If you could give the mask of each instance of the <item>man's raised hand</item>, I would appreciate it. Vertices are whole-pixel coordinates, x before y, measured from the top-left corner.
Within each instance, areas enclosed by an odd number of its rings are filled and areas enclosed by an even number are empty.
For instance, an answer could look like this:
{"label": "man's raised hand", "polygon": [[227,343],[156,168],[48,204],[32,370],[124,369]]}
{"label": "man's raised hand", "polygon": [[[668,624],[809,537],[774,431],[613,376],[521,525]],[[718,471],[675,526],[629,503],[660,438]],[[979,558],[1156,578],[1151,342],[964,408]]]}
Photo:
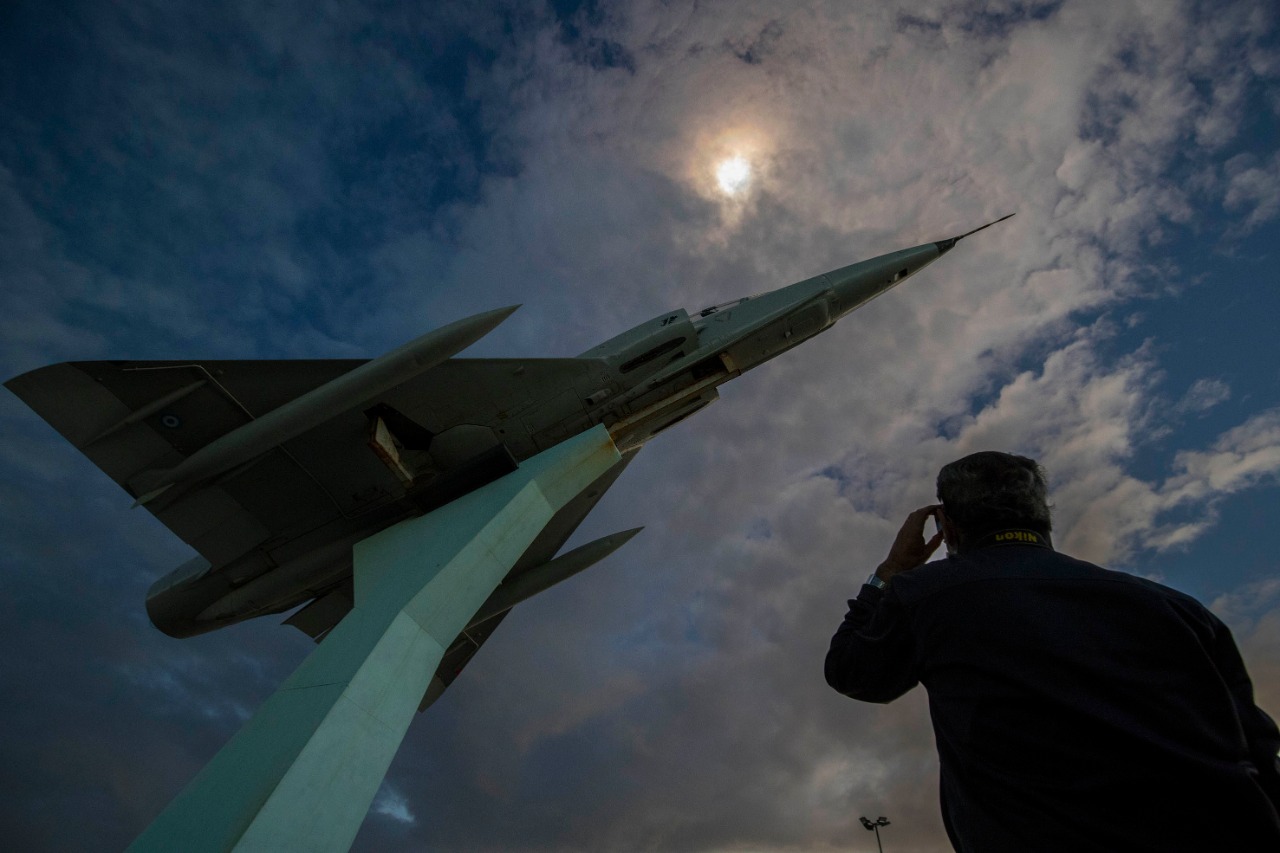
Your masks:
{"label": "man's raised hand", "polygon": [[898,533],[887,557],[876,570],[876,575],[882,580],[888,582],[894,575],[917,567],[925,563],[933,554],[944,540],[941,530],[926,542],[924,536],[925,521],[940,510],[940,505],[935,504],[919,508],[910,513]]}

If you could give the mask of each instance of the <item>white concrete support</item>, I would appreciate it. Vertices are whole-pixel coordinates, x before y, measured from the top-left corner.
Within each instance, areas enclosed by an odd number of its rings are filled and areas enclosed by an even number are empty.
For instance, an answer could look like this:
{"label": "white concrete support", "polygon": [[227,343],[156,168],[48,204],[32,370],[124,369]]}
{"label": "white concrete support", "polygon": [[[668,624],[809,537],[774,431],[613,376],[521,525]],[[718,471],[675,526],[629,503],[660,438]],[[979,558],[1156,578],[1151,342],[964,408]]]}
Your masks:
{"label": "white concrete support", "polygon": [[604,426],[599,426],[525,461],[518,470],[427,515],[400,523],[355,545],[355,607],[252,718],[128,849],[135,851],[337,851],[349,849],[448,644],[454,639],[558,510],[621,460]]}

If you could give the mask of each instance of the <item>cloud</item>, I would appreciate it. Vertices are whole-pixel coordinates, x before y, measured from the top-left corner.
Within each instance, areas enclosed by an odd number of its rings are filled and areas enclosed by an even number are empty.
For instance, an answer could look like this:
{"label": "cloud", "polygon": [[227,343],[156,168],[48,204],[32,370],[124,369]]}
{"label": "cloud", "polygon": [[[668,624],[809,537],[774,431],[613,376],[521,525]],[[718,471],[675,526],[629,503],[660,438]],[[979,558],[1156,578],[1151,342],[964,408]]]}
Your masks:
{"label": "cloud", "polygon": [[1215,499],[1235,493],[1274,476],[1280,469],[1280,409],[1272,409],[1253,416],[1244,423],[1226,432],[1206,451],[1182,451],[1174,458],[1174,475],[1162,487],[1164,498],[1171,507],[1208,498]]}
{"label": "cloud", "polygon": [[[575,727],[541,726],[549,742],[569,751],[577,733],[622,768],[627,804],[590,799],[600,824],[583,828],[582,845],[712,850],[730,846],[725,811],[699,791],[731,791],[734,833],[783,850],[797,836],[815,843],[857,832],[854,802],[893,810],[905,849],[938,849],[929,723],[919,696],[889,710],[859,708],[827,694],[802,662],[816,662],[847,598],[907,508],[929,500],[937,465],[973,448],[997,446],[1031,451],[1054,471],[1061,543],[1074,554],[1117,563],[1193,540],[1211,523],[1215,500],[1264,476],[1221,476],[1242,440],[1230,432],[1167,479],[1144,480],[1128,470],[1139,450],[1176,418],[1225,400],[1226,385],[1204,379],[1178,405],[1164,402],[1155,347],[1116,357],[1108,323],[1077,325],[1149,286],[1144,252],[1205,202],[1176,172],[1194,133],[1226,146],[1230,134],[1209,127],[1207,102],[1179,69],[1194,49],[1199,63],[1227,49],[1225,33],[1210,48],[1188,47],[1185,10],[1073,4],[992,32],[943,15],[936,28],[898,28],[895,16],[870,11],[851,29],[821,5],[782,23],[760,62],[745,62],[723,46],[748,44],[768,18],[749,5],[733,17],[694,11],[679,19],[640,3],[607,30],[636,60],[634,69],[591,76],[564,60],[555,40],[538,40],[498,62],[493,85],[515,87],[511,132],[529,160],[517,179],[492,184],[492,205],[476,211],[470,247],[497,232],[512,236],[499,250],[484,246],[484,282],[501,282],[504,265],[556,289],[542,298],[592,297],[562,313],[585,349],[595,325],[615,329],[674,304],[712,304],[887,249],[956,232],[1016,206],[1020,217],[973,240],[895,297],[872,304],[830,333],[724,389],[724,400],[645,452],[620,486],[662,511],[619,568],[586,576],[518,624],[530,651],[503,646],[504,674],[479,684],[499,707],[531,702],[534,720],[605,690],[615,711]],[[733,145],[753,149],[763,167],[756,194],[739,210],[721,210],[703,185],[704,170]],[[572,290],[564,259],[579,263],[586,243],[589,290]],[[595,522],[603,529],[633,522],[639,508],[611,506]],[[566,179],[551,165],[573,158],[572,189],[545,203]],[[548,689],[540,676],[558,661],[568,677]],[[1240,428],[1266,445],[1265,415]],[[642,693],[609,693],[614,681],[648,686]],[[703,202],[673,207],[668,200],[682,189]],[[772,534],[735,546],[751,524]],[[617,239],[619,223],[644,221],[658,219]],[[605,671],[612,677],[598,687],[576,682]],[[1166,520],[1179,507],[1199,519]]]}
{"label": "cloud", "polygon": [[1212,601],[1209,606],[1212,611],[1225,621],[1245,629],[1252,627],[1259,616],[1263,615],[1280,600],[1280,577],[1270,577],[1246,585],[1238,589],[1221,595]]}
{"label": "cloud", "polygon": [[1280,210],[1280,156],[1273,157],[1269,162],[1259,162],[1249,154],[1240,154],[1225,163],[1226,187],[1222,202],[1228,210],[1245,214],[1244,218],[1232,231],[1236,234],[1244,234],[1256,229],[1259,225],[1274,218]]}
{"label": "cloud", "polygon": [[1273,718],[1280,707],[1280,605],[1280,579],[1273,567],[1266,576],[1216,598],[1210,605],[1211,610],[1230,626],[1254,684],[1256,701],[1259,706],[1270,711]]}
{"label": "cloud", "polygon": [[60,353],[76,347],[91,355],[106,344],[101,332],[85,328],[83,323],[65,322],[62,317],[68,301],[91,289],[92,276],[84,267],[62,256],[57,236],[26,200],[16,185],[13,172],[0,162],[0,215],[6,224],[0,235],[0,274],[5,282],[5,303],[11,309],[0,314],[0,344],[5,364],[20,368],[35,368]]}
{"label": "cloud", "polygon": [[1175,405],[1174,410],[1179,413],[1200,414],[1231,398],[1231,391],[1227,383],[1217,379],[1202,378],[1196,380],[1188,390],[1183,398]]}
{"label": "cloud", "polygon": [[401,824],[412,825],[416,823],[417,819],[404,795],[384,783],[374,800],[370,810],[375,814],[384,816],[393,821]]}

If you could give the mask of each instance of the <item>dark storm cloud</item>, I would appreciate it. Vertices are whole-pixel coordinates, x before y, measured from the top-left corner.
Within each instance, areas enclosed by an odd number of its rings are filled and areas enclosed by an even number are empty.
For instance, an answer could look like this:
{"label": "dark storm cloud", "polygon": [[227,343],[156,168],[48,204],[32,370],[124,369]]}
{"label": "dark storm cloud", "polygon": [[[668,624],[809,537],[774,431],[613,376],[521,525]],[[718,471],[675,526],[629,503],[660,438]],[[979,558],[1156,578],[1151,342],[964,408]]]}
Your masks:
{"label": "dark storm cloud", "polygon": [[277,656],[260,660],[243,645],[179,644],[148,628],[140,603],[153,577],[186,557],[186,551],[145,515],[127,512],[118,490],[76,459],[69,463],[56,449],[62,440],[19,420],[6,400],[5,421],[17,428],[6,430],[3,499],[6,521],[6,548],[0,594],[4,609],[0,638],[8,651],[4,665],[5,772],[0,779],[7,806],[1,819],[7,844],[25,850],[121,848],[167,797],[203,763],[288,670],[289,639],[271,632]]}
{"label": "dark storm cloud", "polygon": [[[363,354],[384,348],[386,329],[367,327],[368,251],[385,243],[389,231],[433,222],[448,206],[476,198],[485,175],[511,173],[518,165],[493,151],[493,136],[466,88],[512,33],[500,11],[406,13],[360,6],[294,7],[83,4],[64,9],[32,4],[6,12],[4,133],[0,135],[0,274],[4,282],[4,377],[51,361],[99,356]],[[12,850],[121,849],[237,728],[310,647],[310,641],[267,623],[228,641],[214,637],[179,643],[151,630],[140,604],[151,581],[188,557],[189,552],[83,461],[62,453],[66,444],[7,395],[0,405],[5,437],[3,605],[5,754],[3,835]]]}
{"label": "dark storm cloud", "polygon": [[[517,170],[518,163],[494,150],[492,134],[467,90],[470,74],[483,71],[507,38],[501,13],[406,13],[348,4],[307,9],[249,4],[213,7],[131,4],[125,10],[87,3],[64,13],[29,6],[19,11],[17,23],[34,38],[12,40],[13,132],[6,134],[2,153],[16,190],[50,231],[53,252],[92,271],[80,293],[63,294],[59,312],[72,327],[101,329],[104,314],[113,338],[136,341],[135,355],[195,344],[212,329],[224,336],[224,352],[279,354],[325,345],[371,311],[360,296],[369,285],[365,256],[397,229],[434,222],[442,207],[476,197],[483,176]],[[156,299],[166,295],[151,313],[132,308]]]}

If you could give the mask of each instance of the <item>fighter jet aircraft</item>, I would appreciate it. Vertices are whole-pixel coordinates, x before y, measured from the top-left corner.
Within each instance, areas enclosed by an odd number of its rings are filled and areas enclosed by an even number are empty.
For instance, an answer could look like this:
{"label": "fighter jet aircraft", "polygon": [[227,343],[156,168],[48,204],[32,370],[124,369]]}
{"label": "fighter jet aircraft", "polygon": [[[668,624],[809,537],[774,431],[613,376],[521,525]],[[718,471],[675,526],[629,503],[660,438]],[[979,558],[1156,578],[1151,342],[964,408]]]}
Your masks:
{"label": "fighter jet aircraft", "polygon": [[298,609],[284,621],[319,641],[353,607],[352,544],[407,518],[424,514],[515,469],[525,459],[599,424],[605,424],[624,460],[555,518],[448,649],[422,703],[424,708],[443,692],[514,605],[604,558],[637,531],[613,534],[555,558],[560,548],[646,441],[717,399],[717,387],[832,326],[838,319],[902,282],[992,222],[960,236],[875,257],[770,292],[703,309],[664,313],[571,359],[468,359],[452,357],[503,321],[515,308],[491,311],[443,327],[371,361],[352,360],[67,362],[13,377],[6,385],[200,555],[154,583],[145,604],[154,625],[173,637],[189,637],[255,617]]}

